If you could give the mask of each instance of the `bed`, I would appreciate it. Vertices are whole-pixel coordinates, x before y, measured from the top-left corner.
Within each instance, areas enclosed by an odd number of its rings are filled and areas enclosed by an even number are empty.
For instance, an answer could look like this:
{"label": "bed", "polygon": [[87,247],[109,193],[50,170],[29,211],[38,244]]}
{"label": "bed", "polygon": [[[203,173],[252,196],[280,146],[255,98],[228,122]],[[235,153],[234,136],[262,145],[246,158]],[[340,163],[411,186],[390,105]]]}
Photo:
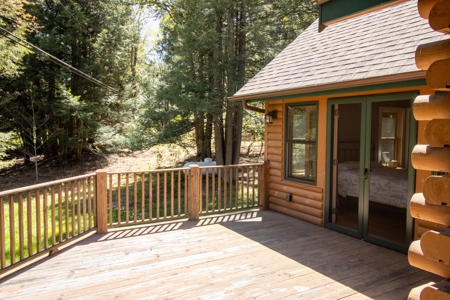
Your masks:
{"label": "bed", "polygon": [[[408,201],[408,171],[404,169],[397,169],[383,166],[379,163],[371,162],[370,169],[370,183],[369,200],[402,208],[406,208]],[[338,185],[337,190],[339,195],[343,197],[359,197],[359,161],[346,161],[338,164]]]}

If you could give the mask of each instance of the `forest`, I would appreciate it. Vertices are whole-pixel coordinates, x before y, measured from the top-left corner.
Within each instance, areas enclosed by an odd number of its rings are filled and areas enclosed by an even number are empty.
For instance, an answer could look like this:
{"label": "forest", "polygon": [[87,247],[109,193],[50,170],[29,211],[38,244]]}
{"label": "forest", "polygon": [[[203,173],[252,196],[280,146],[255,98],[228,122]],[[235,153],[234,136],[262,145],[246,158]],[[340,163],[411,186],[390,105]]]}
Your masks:
{"label": "forest", "polygon": [[[218,164],[237,164],[242,139],[262,140],[263,134],[263,116],[243,109],[241,103],[231,103],[226,101],[317,18],[317,2],[312,0],[212,0],[139,0],[2,0],[0,4],[0,159],[16,156],[24,157],[26,163],[42,163],[53,161],[81,160],[83,152],[113,152],[122,149],[141,150],[157,144],[190,142],[196,145],[196,158],[214,157]],[[150,24],[158,24],[154,29]]]}

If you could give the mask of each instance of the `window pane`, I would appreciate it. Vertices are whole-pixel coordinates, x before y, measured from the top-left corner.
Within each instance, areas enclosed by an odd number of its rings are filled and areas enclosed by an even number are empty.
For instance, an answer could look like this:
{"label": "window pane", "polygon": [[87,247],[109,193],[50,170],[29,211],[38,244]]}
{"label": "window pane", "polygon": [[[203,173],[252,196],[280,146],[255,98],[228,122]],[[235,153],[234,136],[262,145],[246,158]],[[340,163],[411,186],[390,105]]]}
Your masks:
{"label": "window pane", "polygon": [[395,160],[396,159],[395,150],[395,140],[382,140],[380,145],[381,151],[382,156],[381,159],[382,164],[387,165],[388,165],[391,160]]}
{"label": "window pane", "polygon": [[314,181],[316,177],[316,160],[317,162],[316,153],[317,153],[315,144],[305,144],[297,143],[299,144],[288,143],[288,156],[291,163],[289,167],[289,172],[288,177],[291,177],[305,180],[309,180]]}
{"label": "window pane", "polygon": [[288,140],[312,141],[316,141],[317,127],[317,105],[305,105],[303,106],[288,106]]}
{"label": "window pane", "polygon": [[396,122],[397,124],[396,118],[396,114],[392,113],[383,113],[382,116],[382,138],[395,138],[396,136]]}

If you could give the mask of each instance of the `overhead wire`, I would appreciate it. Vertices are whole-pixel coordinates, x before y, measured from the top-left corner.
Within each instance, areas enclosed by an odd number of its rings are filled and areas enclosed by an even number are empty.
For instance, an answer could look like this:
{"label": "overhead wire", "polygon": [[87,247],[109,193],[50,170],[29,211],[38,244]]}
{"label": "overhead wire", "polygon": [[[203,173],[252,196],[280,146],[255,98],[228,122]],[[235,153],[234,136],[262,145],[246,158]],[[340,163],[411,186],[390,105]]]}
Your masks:
{"label": "overhead wire", "polygon": [[120,93],[118,90],[87,74],[54,56],[40,48],[17,36],[13,33],[5,29],[0,26],[0,30],[3,31],[2,35],[17,44],[29,49],[34,50],[42,54],[55,63],[61,66],[69,69],[75,74],[87,80],[116,93]]}

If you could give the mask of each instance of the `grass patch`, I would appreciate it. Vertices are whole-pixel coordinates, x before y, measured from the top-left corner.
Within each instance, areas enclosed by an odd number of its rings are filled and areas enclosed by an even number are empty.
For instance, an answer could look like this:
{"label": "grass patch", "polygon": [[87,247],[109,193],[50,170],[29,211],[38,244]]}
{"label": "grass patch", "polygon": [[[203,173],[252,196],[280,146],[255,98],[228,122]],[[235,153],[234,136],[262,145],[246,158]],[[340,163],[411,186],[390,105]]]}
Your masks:
{"label": "grass patch", "polygon": [[[2,235],[4,237],[6,266],[24,259],[78,235],[94,227],[93,192],[89,195],[83,191],[75,183],[67,183],[53,189],[54,193],[52,198],[52,192],[51,188],[43,189],[39,189],[28,192],[16,194],[2,199],[4,215],[4,231]],[[93,189],[93,185],[91,185],[91,192]]]}

